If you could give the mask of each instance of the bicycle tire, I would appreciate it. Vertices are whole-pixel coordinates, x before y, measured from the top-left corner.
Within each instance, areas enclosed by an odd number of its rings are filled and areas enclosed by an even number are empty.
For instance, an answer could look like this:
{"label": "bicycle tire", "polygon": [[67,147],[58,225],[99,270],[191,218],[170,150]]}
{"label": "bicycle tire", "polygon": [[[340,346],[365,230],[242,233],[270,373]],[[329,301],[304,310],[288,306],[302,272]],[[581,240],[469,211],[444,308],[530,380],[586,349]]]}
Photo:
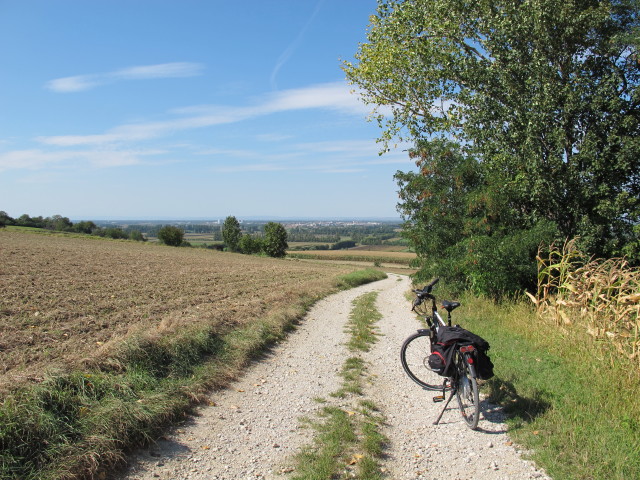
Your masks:
{"label": "bicycle tire", "polygon": [[403,343],[401,350],[401,362],[404,369],[408,376],[416,383],[427,390],[442,391],[445,379],[437,373],[431,370],[428,365],[428,358],[431,353],[431,343],[430,336],[426,333],[417,332],[408,337]]}
{"label": "bicycle tire", "polygon": [[475,431],[477,427],[479,419],[480,408],[479,395],[475,370],[474,366],[467,361],[467,353],[462,356],[459,356],[457,361],[456,396],[461,413],[468,426]]}

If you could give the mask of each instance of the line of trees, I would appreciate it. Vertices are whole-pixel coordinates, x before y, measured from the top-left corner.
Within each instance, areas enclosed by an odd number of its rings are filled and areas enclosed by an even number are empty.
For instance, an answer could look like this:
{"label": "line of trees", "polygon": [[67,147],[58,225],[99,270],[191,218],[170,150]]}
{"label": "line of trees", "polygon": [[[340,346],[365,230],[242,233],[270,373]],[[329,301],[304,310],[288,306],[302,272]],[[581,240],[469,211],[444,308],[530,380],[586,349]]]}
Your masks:
{"label": "line of trees", "polygon": [[0,227],[8,226],[15,226],[46,229],[53,231],[87,234],[108,238],[119,239],[126,239],[138,241],[147,241],[141,232],[137,230],[125,231],[123,229],[115,227],[109,227],[105,228],[97,226],[94,222],[90,221],[71,222],[68,217],[64,217],[60,215],[55,215],[51,217],[44,217],[40,216],[34,217],[24,214],[17,218],[12,218],[5,211],[0,211]]}
{"label": "line of trees", "polygon": [[[256,234],[253,227],[250,232],[243,232],[237,219],[233,216],[229,216],[225,220],[221,230],[221,234],[227,250],[234,252],[249,254],[258,254],[263,253],[272,257],[285,257],[288,246],[286,230],[282,224],[273,222],[265,223],[264,232]],[[145,237],[137,230],[126,232],[120,228],[111,227],[103,228],[98,226],[92,221],[71,222],[68,218],[57,215],[50,217],[31,217],[25,214],[16,219],[12,218],[5,211],[0,211],[0,229],[6,225],[48,229],[53,231],[70,232],[88,234],[118,239],[128,239],[140,241],[146,241]],[[158,227],[157,236],[160,243],[171,246],[190,246],[184,239],[184,230],[178,227],[170,225]]]}
{"label": "line of trees", "polygon": [[261,237],[250,233],[243,233],[239,222],[235,216],[229,216],[225,219],[222,229],[222,235],[225,246],[230,251],[239,253],[252,254],[264,253],[272,257],[280,258],[285,256],[288,247],[287,238],[287,232],[282,224],[274,222],[268,222],[264,227],[264,233]]}
{"label": "line of trees", "polygon": [[360,89],[364,101],[374,107],[374,115],[382,128],[384,145],[399,138],[414,143],[410,155],[418,169],[396,174],[400,199],[398,209],[404,220],[404,235],[410,240],[421,261],[420,281],[439,275],[461,287],[496,296],[534,286],[536,272],[534,259],[539,245],[576,237],[580,250],[599,257],[626,256],[634,265],[640,263],[640,82],[639,43],[640,12],[635,0],[498,0],[490,2],[458,0],[379,0],[379,7],[354,61],[343,64],[348,79]]}

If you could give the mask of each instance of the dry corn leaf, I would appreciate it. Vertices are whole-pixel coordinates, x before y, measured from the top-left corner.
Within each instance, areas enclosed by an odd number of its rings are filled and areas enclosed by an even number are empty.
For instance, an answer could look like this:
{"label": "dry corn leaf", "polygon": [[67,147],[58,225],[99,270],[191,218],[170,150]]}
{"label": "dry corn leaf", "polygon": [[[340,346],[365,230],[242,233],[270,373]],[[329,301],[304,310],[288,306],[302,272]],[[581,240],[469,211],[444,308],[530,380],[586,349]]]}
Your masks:
{"label": "dry corn leaf", "polygon": [[539,300],[534,296],[530,293],[525,291],[525,293],[534,304],[537,305],[539,304]]}

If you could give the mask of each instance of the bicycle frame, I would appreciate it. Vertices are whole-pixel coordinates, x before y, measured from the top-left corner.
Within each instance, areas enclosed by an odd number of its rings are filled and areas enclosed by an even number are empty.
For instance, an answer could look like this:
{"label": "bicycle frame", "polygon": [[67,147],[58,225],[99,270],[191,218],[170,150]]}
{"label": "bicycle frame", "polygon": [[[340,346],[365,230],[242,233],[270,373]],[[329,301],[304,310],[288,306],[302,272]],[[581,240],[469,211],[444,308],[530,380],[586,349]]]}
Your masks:
{"label": "bicycle frame", "polygon": [[[451,311],[461,305],[457,302],[442,301],[442,305],[447,311],[447,323],[439,313],[435,296],[430,293],[432,287],[438,282],[438,278],[420,290],[414,290],[417,296],[413,303],[412,310],[424,317],[430,330],[418,330],[418,334],[410,337],[405,342],[401,350],[401,358],[403,366],[411,378],[426,389],[430,390],[441,391],[441,395],[434,396],[433,401],[438,402],[444,401],[446,392],[450,391],[449,397],[434,424],[439,424],[443,414],[453,397],[457,397],[460,410],[469,427],[473,429],[477,427],[479,411],[479,403],[475,367],[473,358],[475,347],[471,345],[456,345],[453,355],[454,368],[450,376],[444,378],[441,389],[416,377],[408,366],[405,356],[408,345],[416,339],[428,333],[432,346],[440,327],[451,327],[452,319]],[[428,309],[416,310],[426,300],[431,300],[431,315],[427,314]]]}

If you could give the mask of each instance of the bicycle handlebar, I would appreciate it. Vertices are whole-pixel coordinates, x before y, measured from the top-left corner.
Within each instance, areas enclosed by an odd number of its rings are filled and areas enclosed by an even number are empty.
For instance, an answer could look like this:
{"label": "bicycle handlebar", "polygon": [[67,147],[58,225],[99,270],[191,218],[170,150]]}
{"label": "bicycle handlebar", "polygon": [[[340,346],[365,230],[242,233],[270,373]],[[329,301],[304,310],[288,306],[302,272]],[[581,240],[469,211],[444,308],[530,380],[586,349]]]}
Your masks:
{"label": "bicycle handlebar", "polygon": [[430,293],[432,289],[438,282],[440,278],[435,278],[434,280],[422,288],[421,290],[419,289],[414,290],[414,293],[416,293],[417,297],[413,302],[412,311],[414,311],[415,307],[421,304],[424,299],[431,299],[435,301],[435,297]]}
{"label": "bicycle handlebar", "polygon": [[435,278],[434,280],[420,290],[421,289],[414,290],[415,293],[420,297],[428,297],[428,295],[432,290],[433,287],[439,282],[439,278]]}

